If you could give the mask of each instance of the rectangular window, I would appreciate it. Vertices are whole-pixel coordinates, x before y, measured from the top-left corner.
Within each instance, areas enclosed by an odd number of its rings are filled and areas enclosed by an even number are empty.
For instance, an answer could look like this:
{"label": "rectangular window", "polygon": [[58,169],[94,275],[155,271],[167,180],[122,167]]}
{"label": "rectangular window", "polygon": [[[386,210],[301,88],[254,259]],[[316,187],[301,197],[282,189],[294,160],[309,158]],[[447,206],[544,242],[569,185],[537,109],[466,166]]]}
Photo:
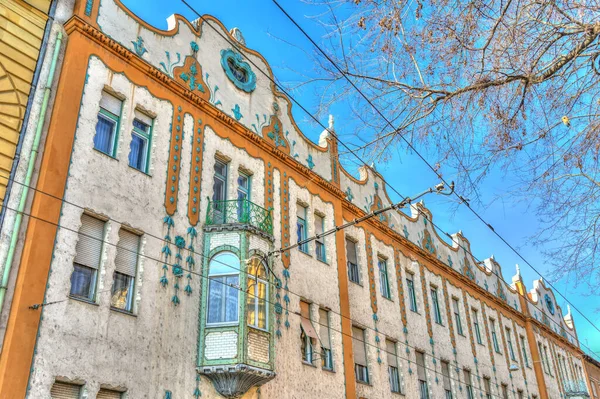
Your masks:
{"label": "rectangular window", "polygon": [[300,301],[301,317],[301,339],[302,361],[306,363],[314,364],[314,345],[317,339],[317,335],[310,319],[310,304],[304,301]]}
{"label": "rectangular window", "polygon": [[356,243],[347,237],[346,238],[346,245],[347,259],[349,280],[355,283],[360,284],[360,277],[358,265],[357,256]]}
{"label": "rectangular window", "polygon": [[330,334],[329,311],[321,308],[319,310],[320,343],[321,345],[322,369],[333,370],[333,362],[330,339]]}
{"label": "rectangular window", "polygon": [[115,261],[115,265],[114,280],[112,288],[111,307],[123,310],[128,312],[132,312],[134,286],[137,270],[140,236],[124,229],[120,229],[119,234],[119,239]]}
{"label": "rectangular window", "polygon": [[390,287],[389,285],[387,267],[387,263],[386,259],[382,258],[378,258],[378,265],[380,280],[380,290],[382,297],[390,299],[391,297]]}
{"label": "rectangular window", "polygon": [[501,384],[502,396],[503,399],[508,399],[508,386],[505,384]]}
{"label": "rectangular window", "polygon": [[495,352],[500,353],[500,349],[499,346],[496,332],[495,323],[494,319],[491,319],[490,317],[491,330],[492,340]]}
{"label": "rectangular window", "polygon": [[597,398],[598,396],[596,385],[596,383],[592,381],[591,383],[593,395]]}
{"label": "rectangular window", "polygon": [[511,359],[511,360],[516,362],[515,354],[514,351],[512,343],[511,332],[510,328],[506,327],[505,330],[507,338],[507,342]]}
{"label": "rectangular window", "polygon": [[132,167],[146,173],[148,172],[148,168],[151,148],[151,139],[153,120],[146,115],[136,110],[135,113],[135,118],[133,122],[132,138],[130,143],[129,164]]}
{"label": "rectangular window", "polygon": [[[307,212],[307,208],[297,203],[297,242],[299,243],[307,239],[307,225],[306,220]],[[305,253],[308,253],[308,243],[304,243],[299,246],[299,250]]]}
{"label": "rectangular window", "polygon": [[519,390],[517,391],[518,399],[524,399],[524,394],[522,390]]}
{"label": "rectangular window", "polygon": [[538,342],[538,348],[539,354],[544,372],[548,373],[547,367],[546,364],[544,357],[544,354],[542,344]]}
{"label": "rectangular window", "polygon": [[490,378],[488,377],[483,377],[484,385],[485,398],[488,399],[492,399],[491,389]]}
{"label": "rectangular window", "polygon": [[74,269],[71,278],[71,283],[70,296],[81,298],[91,301],[95,301],[97,275],[102,253],[105,222],[84,213],[81,218],[81,223],[74,262]]}
{"label": "rectangular window", "polygon": [[352,326],[353,340],[353,351],[355,366],[355,374],[357,382],[369,384],[369,380],[367,363],[366,350],[366,344],[365,333],[364,329],[358,327]]}
{"label": "rectangular window", "polygon": [[445,399],[453,399],[452,391],[451,386],[450,370],[449,363],[446,361],[442,361],[441,364],[442,373],[443,377],[443,386],[445,394]]}
{"label": "rectangular window", "polygon": [[417,374],[419,386],[420,399],[429,399],[427,380],[425,368],[425,354],[422,352],[416,351]]}
{"label": "rectangular window", "polygon": [[226,210],[227,211],[225,202],[227,199],[227,186],[228,164],[218,159],[215,159],[213,182],[213,196],[212,200],[213,214],[213,223],[218,224],[224,224],[227,220]]}
{"label": "rectangular window", "polygon": [[525,365],[525,366],[529,367],[529,365],[527,353],[525,340],[524,336],[521,335],[520,338],[522,351],[523,353],[523,357]]}
{"label": "rectangular window", "polygon": [[418,311],[417,305],[416,294],[414,284],[414,278],[413,274],[407,272],[406,283],[407,281],[407,288],[409,299],[409,306],[411,311],[416,312]]}
{"label": "rectangular window", "polygon": [[465,383],[467,395],[467,399],[474,399],[474,395],[473,390],[471,379],[471,375],[470,371],[465,369],[464,371],[463,369],[464,375]]}
{"label": "rectangular window", "polygon": [[552,373],[549,360],[547,351],[547,347],[545,345],[544,347],[544,356],[547,368],[548,371],[547,371],[550,376],[552,376]]}
{"label": "rectangular window", "polygon": [[323,262],[326,262],[326,253],[324,237],[321,237],[324,231],[324,219],[322,216],[315,214],[315,237],[316,235],[315,243],[316,255],[317,259]]}
{"label": "rectangular window", "polygon": [[434,313],[434,318],[436,323],[441,324],[442,324],[442,317],[440,309],[438,295],[437,288],[432,286],[431,289],[431,295]]}
{"label": "rectangular window", "polygon": [[480,329],[478,317],[478,312],[476,309],[472,309],[473,321],[476,339],[478,344],[482,344],[482,341]]}
{"label": "rectangular window", "polygon": [[386,340],[386,347],[388,366],[388,374],[391,392],[401,393],[400,378],[398,367],[397,355],[396,348],[396,343],[390,340]]}
{"label": "rectangular window", "polygon": [[96,399],[121,399],[123,395],[123,393],[118,391],[101,388],[98,393],[96,397]]}
{"label": "rectangular window", "polygon": [[50,395],[52,399],[79,399],[81,394],[81,386],[79,385],[62,382],[56,381],[53,385],[51,389]]}
{"label": "rectangular window", "polygon": [[94,148],[110,156],[114,157],[116,153],[117,139],[122,106],[122,101],[104,91],[103,90],[100,102],[100,109],[96,126],[94,140]]}
{"label": "rectangular window", "polygon": [[249,175],[240,171],[237,180],[238,185],[237,190],[237,210],[238,222],[243,223],[249,223],[250,211],[250,205],[249,203],[251,190],[250,185],[251,180]]}
{"label": "rectangular window", "polygon": [[457,334],[462,335],[464,335],[462,327],[461,319],[460,314],[459,300],[457,298],[453,297],[452,299],[453,309],[455,320],[456,327],[457,331]]}

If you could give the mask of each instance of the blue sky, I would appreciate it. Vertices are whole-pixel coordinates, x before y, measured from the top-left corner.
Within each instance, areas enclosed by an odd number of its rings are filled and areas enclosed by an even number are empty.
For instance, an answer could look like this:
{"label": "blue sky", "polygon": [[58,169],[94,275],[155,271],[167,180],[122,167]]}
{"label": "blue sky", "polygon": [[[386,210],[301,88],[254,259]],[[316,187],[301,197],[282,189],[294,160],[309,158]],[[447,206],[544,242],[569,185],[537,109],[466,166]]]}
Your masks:
{"label": "blue sky", "polygon": [[[298,80],[298,73],[314,75],[315,67],[304,52],[313,52],[311,44],[281,12],[271,0],[251,0],[207,1],[189,0],[190,4],[201,14],[210,14],[221,20],[228,29],[238,27],[242,32],[249,48],[259,51],[269,62],[277,78],[284,83]],[[433,222],[446,232],[453,233],[459,230],[470,240],[472,253],[479,259],[484,259],[492,255],[503,267],[505,280],[509,281],[515,272],[515,263],[519,264],[528,289],[532,288],[532,281],[540,277],[465,207],[461,207],[456,211],[445,199],[428,197],[426,206],[433,211]],[[546,261],[536,248],[529,245],[526,238],[536,232],[539,224],[530,208],[505,198],[477,211],[542,274],[547,273]],[[424,163],[404,148],[400,147],[395,157],[387,164],[377,166],[378,170],[392,186],[404,195],[411,196],[436,183],[436,178]],[[144,20],[161,29],[167,29],[166,18],[172,14],[180,14],[192,20],[197,18],[180,0],[166,2],[157,0],[123,0],[124,4]],[[600,297],[580,293],[588,291],[584,286],[573,288],[573,281],[561,281],[553,284],[562,293],[600,329],[600,314],[596,311],[600,306]],[[297,0],[289,0],[281,3],[285,8],[312,37],[319,44],[325,31],[312,17],[322,11]],[[600,355],[600,333],[573,308],[577,330],[583,350],[589,351],[584,345]],[[342,102],[333,106],[330,112],[335,116],[337,133],[342,140],[350,140],[351,134],[343,131],[344,121],[348,118],[348,106]],[[307,121],[311,118],[295,106],[294,117],[307,136],[315,141],[323,128]],[[484,184],[482,192],[487,193],[489,199],[502,191],[507,180],[497,173],[491,175]],[[309,88],[291,93],[310,112],[316,112],[316,104],[313,90]],[[566,302],[557,294],[558,304],[566,311]],[[327,119],[323,118],[322,123],[326,125]]]}

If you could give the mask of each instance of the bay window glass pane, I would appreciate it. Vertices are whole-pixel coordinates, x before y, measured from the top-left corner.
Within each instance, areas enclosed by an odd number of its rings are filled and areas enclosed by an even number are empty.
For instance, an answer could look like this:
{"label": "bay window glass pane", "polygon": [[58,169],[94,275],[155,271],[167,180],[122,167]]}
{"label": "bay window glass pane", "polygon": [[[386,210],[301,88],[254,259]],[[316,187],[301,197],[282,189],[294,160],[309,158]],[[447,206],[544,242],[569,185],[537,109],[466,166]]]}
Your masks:
{"label": "bay window glass pane", "polygon": [[267,306],[266,302],[267,290],[267,284],[260,282],[258,284],[258,320],[257,324],[258,328],[266,329],[267,325]]}

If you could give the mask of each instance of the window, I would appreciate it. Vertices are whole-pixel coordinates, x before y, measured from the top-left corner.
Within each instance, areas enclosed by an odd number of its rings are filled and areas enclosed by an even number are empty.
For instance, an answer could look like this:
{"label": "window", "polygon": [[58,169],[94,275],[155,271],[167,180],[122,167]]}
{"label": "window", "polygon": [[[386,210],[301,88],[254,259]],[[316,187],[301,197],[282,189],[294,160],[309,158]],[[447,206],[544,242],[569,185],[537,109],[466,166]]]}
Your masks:
{"label": "window", "polygon": [[547,348],[548,347],[544,346],[544,356],[546,364],[548,374],[551,376],[552,376],[552,373],[548,357]]}
{"label": "window", "polygon": [[352,326],[353,342],[353,351],[355,366],[355,374],[357,382],[365,383],[368,384],[369,382],[366,353],[366,344],[365,333],[364,329],[358,327]]}
{"label": "window", "polygon": [[105,222],[84,213],[81,218],[81,226],[79,230],[79,236],[76,248],[76,253],[74,261],[74,269],[71,278],[71,284],[70,295],[74,297],[85,299],[91,301],[95,301],[97,276],[102,252]]}
{"label": "window", "polygon": [[431,288],[431,292],[432,302],[434,310],[434,318],[436,323],[441,324],[442,324],[442,317],[439,304],[437,288],[432,286]]}
{"label": "window", "polygon": [[321,345],[322,369],[333,370],[333,360],[331,348],[330,338],[330,334],[329,311],[321,308],[319,310],[320,343]]}
{"label": "window", "polygon": [[461,320],[460,316],[459,301],[457,298],[453,297],[452,300],[456,326],[457,332],[457,334],[462,335],[464,335],[463,332]]}
{"label": "window", "polygon": [[407,280],[407,287],[409,298],[409,306],[411,311],[416,312],[418,311],[417,307],[416,294],[414,284],[414,278],[413,274],[409,273],[407,273],[406,282]]}
{"label": "window", "polygon": [[216,159],[214,166],[213,189],[213,211],[214,223],[221,224],[226,222],[226,206],[225,202],[227,199],[227,185],[228,165],[220,160]]}
{"label": "window", "polygon": [[492,399],[491,389],[490,378],[488,377],[483,377],[484,385],[485,398],[488,399]]}
{"label": "window", "polygon": [[133,301],[134,285],[137,273],[138,255],[140,236],[136,234],[121,228],[119,232],[119,239],[115,261],[114,281],[112,286],[111,307],[123,310],[131,313],[133,309]]}
{"label": "window", "polygon": [[523,355],[524,362],[527,367],[529,367],[529,365],[527,353],[525,340],[524,336],[521,335],[520,338]]}
{"label": "window", "polygon": [[267,329],[268,321],[267,305],[268,289],[268,280],[267,271],[263,261],[256,257],[253,257],[248,264],[247,309],[247,322],[249,326],[261,329]]}
{"label": "window", "polygon": [[[307,224],[306,222],[307,208],[297,203],[297,242],[299,243],[307,239]],[[304,253],[308,253],[308,243],[304,243],[299,245],[299,249]]]}
{"label": "window", "polygon": [[494,319],[491,319],[490,317],[491,331],[493,344],[495,352],[500,353],[500,351],[497,337],[496,332],[495,323]]}
{"label": "window", "polygon": [[508,399],[508,386],[505,384],[501,384],[502,396],[503,399]]}
{"label": "window", "polygon": [[476,339],[478,344],[482,344],[482,341],[480,329],[478,317],[478,312],[476,309],[472,309],[473,321]]}
{"label": "window", "polygon": [[472,385],[471,379],[471,375],[470,371],[465,369],[464,371],[463,369],[464,375],[465,383],[467,395],[467,399],[474,399],[474,395]]}
{"label": "window", "polygon": [[301,341],[302,361],[309,364],[313,365],[314,359],[314,345],[317,338],[317,335],[310,319],[310,304],[304,301],[300,301],[301,319]]}
{"label": "window", "polygon": [[323,262],[326,262],[326,252],[324,240],[324,237],[321,237],[324,231],[324,219],[322,216],[315,214],[315,231],[316,237],[315,241],[316,251],[316,255],[317,259]]}
{"label": "window", "polygon": [[518,399],[524,399],[524,394],[522,390],[517,390]]}
{"label": "window", "polygon": [[122,398],[122,392],[101,388],[98,393],[96,397],[96,399],[118,399]]}
{"label": "window", "polygon": [[386,347],[388,366],[388,374],[391,392],[401,393],[400,378],[398,367],[397,355],[396,348],[396,342],[386,339]]}
{"label": "window", "polygon": [[237,211],[238,221],[242,223],[248,223],[249,221],[250,212],[249,205],[248,201],[250,200],[250,176],[242,172],[240,172],[237,180],[238,184],[237,193]]}
{"label": "window", "polygon": [[356,243],[347,237],[346,238],[346,248],[347,254],[348,272],[350,281],[355,283],[360,284],[360,278],[357,260],[357,256]]}
{"label": "window", "polygon": [[104,91],[103,90],[100,102],[100,108],[94,139],[94,148],[110,156],[114,157],[116,153],[117,139],[122,106],[122,101]]}
{"label": "window", "polygon": [[539,354],[543,368],[544,372],[548,373],[546,363],[544,359],[544,354],[542,346],[542,344],[538,342],[538,348]]}
{"label": "window", "polygon": [[72,384],[56,381],[51,388],[50,395],[52,399],[79,399],[81,392],[81,386],[79,385]]}
{"label": "window", "polygon": [[516,361],[515,355],[512,343],[511,335],[511,331],[510,328],[506,327],[505,330],[507,338],[507,342],[511,359],[513,360],[511,361]]}
{"label": "window", "polygon": [[239,301],[239,291],[238,293],[239,282],[240,262],[238,257],[234,254],[230,252],[220,252],[211,259],[209,263],[209,284],[208,301],[207,324],[238,323]]}
{"label": "window", "polygon": [[598,397],[597,389],[596,387],[596,383],[592,381],[591,382],[592,391],[594,396],[594,397]]}
{"label": "window", "polygon": [[419,387],[420,399],[429,399],[428,387],[427,382],[425,367],[425,356],[423,352],[416,351],[417,374]]}
{"label": "window", "polygon": [[148,172],[148,168],[151,148],[151,133],[153,121],[150,117],[136,110],[135,113],[135,118],[133,122],[132,138],[130,143],[129,164],[132,167],[146,173]]}
{"label": "window", "polygon": [[442,361],[441,364],[442,373],[443,377],[443,386],[445,394],[445,399],[453,399],[453,397],[451,387],[450,370],[449,363],[446,361]]}
{"label": "window", "polygon": [[380,280],[380,290],[382,297],[390,299],[391,297],[390,287],[389,285],[387,267],[387,263],[386,259],[382,258],[378,258],[378,264]]}

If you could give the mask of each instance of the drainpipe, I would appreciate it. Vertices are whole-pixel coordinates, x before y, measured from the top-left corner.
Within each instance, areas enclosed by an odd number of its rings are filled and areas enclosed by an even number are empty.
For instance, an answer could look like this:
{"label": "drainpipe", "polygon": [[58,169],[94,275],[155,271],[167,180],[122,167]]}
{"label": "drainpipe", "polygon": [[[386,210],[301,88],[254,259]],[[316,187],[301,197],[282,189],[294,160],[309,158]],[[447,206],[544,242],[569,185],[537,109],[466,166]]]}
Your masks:
{"label": "drainpipe", "polygon": [[54,51],[46,85],[41,109],[36,128],[35,134],[22,191],[11,236],[10,244],[0,286],[0,313],[1,313],[6,292],[13,259],[22,221],[23,213],[28,195],[31,181],[38,153],[39,145],[48,105],[52,89],[52,85],[54,77],[57,61],[61,46],[62,40],[62,31],[59,30],[57,34]]}

